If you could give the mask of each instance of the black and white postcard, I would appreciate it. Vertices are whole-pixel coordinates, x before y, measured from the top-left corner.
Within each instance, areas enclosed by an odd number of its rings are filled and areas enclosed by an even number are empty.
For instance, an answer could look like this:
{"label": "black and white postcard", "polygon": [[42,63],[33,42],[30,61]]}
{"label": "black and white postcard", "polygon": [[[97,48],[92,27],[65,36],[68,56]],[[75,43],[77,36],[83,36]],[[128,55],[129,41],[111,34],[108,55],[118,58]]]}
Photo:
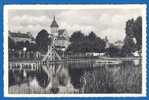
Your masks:
{"label": "black and white postcard", "polygon": [[10,97],[133,97],[146,96],[146,5],[142,4],[116,4],[111,4],[103,5],[99,4],[95,5],[78,5],[65,4],[61,5],[5,5],[4,8],[4,76],[4,95]]}

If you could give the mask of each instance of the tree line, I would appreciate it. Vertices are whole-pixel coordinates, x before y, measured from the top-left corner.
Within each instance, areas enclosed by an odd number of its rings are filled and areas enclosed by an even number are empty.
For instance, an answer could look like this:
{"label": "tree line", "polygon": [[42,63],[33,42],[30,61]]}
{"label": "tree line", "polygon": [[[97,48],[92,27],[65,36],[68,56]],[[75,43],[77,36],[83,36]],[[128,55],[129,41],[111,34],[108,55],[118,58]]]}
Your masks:
{"label": "tree line", "polygon": [[85,36],[84,33],[80,32],[82,31],[77,31],[75,32],[71,35],[70,40],[71,44],[68,46],[67,51],[68,52],[77,53],[81,52],[79,53],[92,52],[104,52],[105,48],[105,41],[99,37],[98,38],[94,32],[90,32],[89,35]]}
{"label": "tree line", "polygon": [[[85,35],[80,31],[75,31],[70,37],[70,44],[66,50],[66,52],[71,53],[78,53],[93,52],[100,53],[104,52],[107,55],[112,57],[119,56],[132,56],[132,53],[136,51],[141,51],[142,47],[142,17],[140,16],[135,19],[131,19],[126,22],[125,30],[125,34],[126,34],[124,41],[123,39],[124,44],[122,48],[118,48],[113,44],[111,44],[109,48],[105,48],[106,44],[106,41],[98,36],[93,31],[88,34],[90,35]],[[19,42],[15,43],[12,39],[8,38],[8,46],[11,50],[13,48],[17,50],[22,48],[27,46],[28,50],[36,51],[39,51],[43,53],[46,53],[48,49],[48,46],[51,42],[51,38],[49,38],[49,33],[44,29],[37,34],[37,35],[35,39],[35,44],[32,44],[28,42]]]}
{"label": "tree line", "polygon": [[125,30],[125,34],[126,34],[124,41],[123,39],[124,44],[123,44],[122,48],[119,48],[113,44],[111,44],[109,48],[105,48],[106,42],[105,40],[100,38],[99,36],[98,38],[94,32],[91,32],[88,36],[84,36],[84,34],[80,31],[75,32],[71,35],[70,40],[71,44],[69,46],[67,50],[69,52],[75,53],[80,52],[94,52],[99,53],[104,52],[105,54],[106,55],[112,57],[120,57],[133,56],[133,52],[137,51],[141,51],[142,47],[142,17],[140,16],[136,18],[136,20],[132,18],[126,22]]}

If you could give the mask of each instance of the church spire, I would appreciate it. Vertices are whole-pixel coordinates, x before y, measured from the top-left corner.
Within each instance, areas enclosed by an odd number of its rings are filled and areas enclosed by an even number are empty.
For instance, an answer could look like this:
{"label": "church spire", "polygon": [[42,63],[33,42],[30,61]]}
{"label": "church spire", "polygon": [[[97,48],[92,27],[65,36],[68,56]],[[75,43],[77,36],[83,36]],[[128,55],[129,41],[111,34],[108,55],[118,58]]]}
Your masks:
{"label": "church spire", "polygon": [[58,28],[59,27],[56,21],[55,17],[54,15],[53,20],[51,26],[51,28],[54,27]]}
{"label": "church spire", "polygon": [[55,17],[54,15],[54,19],[55,21]]}

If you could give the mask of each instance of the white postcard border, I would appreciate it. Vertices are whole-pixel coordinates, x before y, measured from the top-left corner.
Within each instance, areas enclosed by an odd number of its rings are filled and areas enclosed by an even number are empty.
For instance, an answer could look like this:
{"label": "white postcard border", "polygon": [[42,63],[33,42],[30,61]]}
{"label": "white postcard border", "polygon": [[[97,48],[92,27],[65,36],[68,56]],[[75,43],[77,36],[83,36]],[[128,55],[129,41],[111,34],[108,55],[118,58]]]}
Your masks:
{"label": "white postcard border", "polygon": [[[147,6],[144,4],[105,4],[99,4],[93,5],[89,4],[77,5],[66,4],[56,5],[48,4],[50,5],[37,5],[33,4],[35,5],[5,5],[4,8],[4,17],[3,15],[4,21],[3,19],[4,31],[3,33],[4,37],[4,44],[3,42],[4,49],[3,47],[4,57],[3,74],[4,86],[3,91],[4,89],[4,96],[7,97],[142,97],[146,96],[146,91],[147,91],[146,87],[147,83],[147,76],[146,64],[147,66],[146,59],[147,61],[146,56],[147,48],[146,50],[147,43],[146,38],[147,34],[146,29],[147,29],[146,16],[146,10]],[[142,9],[142,18],[143,16],[142,23],[143,21],[142,26],[142,59],[143,57],[142,64],[142,93],[140,94],[131,94],[123,93],[99,94],[9,94],[8,91],[8,44],[8,11],[11,9],[21,9],[35,10],[56,9],[100,9],[105,8],[109,9],[114,8],[112,9],[124,8],[122,7],[126,8],[125,7],[133,9],[138,8]]]}

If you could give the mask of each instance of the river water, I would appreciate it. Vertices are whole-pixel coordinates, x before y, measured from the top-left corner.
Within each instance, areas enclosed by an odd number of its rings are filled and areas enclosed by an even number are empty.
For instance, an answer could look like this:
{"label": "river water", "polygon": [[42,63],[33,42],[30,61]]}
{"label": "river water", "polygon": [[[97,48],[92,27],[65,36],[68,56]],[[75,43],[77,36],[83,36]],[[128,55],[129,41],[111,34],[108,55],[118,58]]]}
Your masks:
{"label": "river water", "polygon": [[[142,69],[140,61],[124,61],[119,64],[105,64],[101,65],[101,64],[94,66],[94,64],[90,65],[90,64],[83,66],[87,67],[87,68],[75,66],[74,64],[68,66],[71,66],[69,70],[71,78],[72,83],[75,88],[77,88],[81,89],[82,93],[141,93],[142,81]],[[79,65],[82,66],[84,65]]]}
{"label": "river water", "polygon": [[[111,63],[113,64],[106,63],[102,63],[102,64],[97,62],[89,63],[86,62],[82,63],[64,63],[63,66],[64,72],[69,80],[70,81],[69,84],[71,84],[73,88],[78,90],[78,93],[141,93],[142,89],[142,69],[141,62],[140,60],[134,61],[136,60],[132,60],[130,61],[122,61],[119,63]],[[43,83],[42,79],[47,78],[47,75],[44,73],[42,73],[42,77],[41,78],[41,73],[31,73],[38,77],[37,80],[39,80],[38,84],[42,83],[41,84]],[[16,83],[15,85],[9,85],[9,89],[10,93],[14,93],[11,91],[15,89],[16,92],[16,88],[21,88],[19,85],[18,87]],[[59,81],[61,85],[67,84],[67,81],[66,83],[61,80],[65,77],[63,77],[62,78],[61,73],[59,73],[60,75],[60,77],[57,78]],[[40,87],[40,90],[46,88],[46,85],[40,86],[42,85],[40,85],[35,88],[36,89]],[[25,83],[20,83],[23,84],[22,87],[24,87],[24,84]],[[51,93],[49,92],[43,92],[46,93]],[[48,85],[48,81],[46,81],[47,83]]]}

